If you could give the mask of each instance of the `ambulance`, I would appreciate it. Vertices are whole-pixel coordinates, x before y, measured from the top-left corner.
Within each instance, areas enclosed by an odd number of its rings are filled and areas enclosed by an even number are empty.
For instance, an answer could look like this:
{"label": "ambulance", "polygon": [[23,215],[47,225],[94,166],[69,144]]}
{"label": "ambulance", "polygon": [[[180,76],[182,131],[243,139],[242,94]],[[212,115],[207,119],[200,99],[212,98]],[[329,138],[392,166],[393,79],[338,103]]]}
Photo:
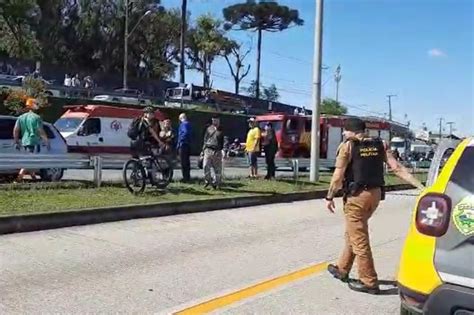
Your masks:
{"label": "ambulance", "polygon": [[[127,134],[128,129],[134,118],[140,117],[143,113],[142,109],[129,108],[99,105],[81,105],[79,106],[67,106],[67,111],[58,119],[54,125],[60,132],[66,141],[69,153],[81,153],[91,155],[118,154],[130,154],[130,140]],[[165,119],[165,115],[158,110],[154,113],[157,120],[162,121]]]}

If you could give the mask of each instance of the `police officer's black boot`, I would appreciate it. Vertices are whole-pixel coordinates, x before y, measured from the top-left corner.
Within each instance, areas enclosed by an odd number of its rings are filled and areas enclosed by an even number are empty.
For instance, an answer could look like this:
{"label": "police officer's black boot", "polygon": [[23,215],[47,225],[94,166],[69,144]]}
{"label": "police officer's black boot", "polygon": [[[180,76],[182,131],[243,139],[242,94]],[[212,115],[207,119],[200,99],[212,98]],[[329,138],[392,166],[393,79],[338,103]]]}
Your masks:
{"label": "police officer's black boot", "polygon": [[337,266],[333,264],[329,264],[327,268],[328,272],[335,278],[342,281],[343,282],[347,282],[349,281],[349,277],[348,274],[345,274],[345,275],[340,272]]}
{"label": "police officer's black boot", "polygon": [[374,287],[369,287],[367,286],[359,280],[353,280],[348,283],[349,288],[355,291],[360,292],[376,295],[380,293],[380,290],[378,285]]}

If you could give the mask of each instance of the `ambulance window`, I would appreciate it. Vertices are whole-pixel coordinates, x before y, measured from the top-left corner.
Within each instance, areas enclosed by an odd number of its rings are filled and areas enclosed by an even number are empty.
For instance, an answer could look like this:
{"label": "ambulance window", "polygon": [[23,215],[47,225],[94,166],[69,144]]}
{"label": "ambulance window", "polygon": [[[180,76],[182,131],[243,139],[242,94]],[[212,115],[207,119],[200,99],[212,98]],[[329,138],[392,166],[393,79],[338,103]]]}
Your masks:
{"label": "ambulance window", "polygon": [[82,136],[86,136],[94,134],[100,134],[101,130],[101,127],[100,118],[90,118],[86,120],[81,128],[81,132],[77,134]]}
{"label": "ambulance window", "polygon": [[450,181],[455,184],[468,191],[471,193],[474,193],[474,168],[471,166],[474,165],[474,147],[467,147],[464,151],[457,164],[451,176]]}

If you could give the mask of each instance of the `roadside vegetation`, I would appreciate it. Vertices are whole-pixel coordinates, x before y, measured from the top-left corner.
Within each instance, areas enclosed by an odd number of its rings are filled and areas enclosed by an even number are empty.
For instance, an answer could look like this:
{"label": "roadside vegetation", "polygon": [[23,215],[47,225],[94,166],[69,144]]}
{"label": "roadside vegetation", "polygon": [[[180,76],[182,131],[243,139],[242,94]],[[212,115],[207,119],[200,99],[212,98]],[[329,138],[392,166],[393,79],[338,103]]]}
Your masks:
{"label": "roadside vegetation", "polygon": [[[327,189],[330,179],[330,174],[323,174],[319,183],[311,183],[303,176],[298,182],[291,179],[280,179],[276,181],[272,181],[241,179],[235,179],[227,180],[221,190],[205,189],[201,181],[197,180],[189,184],[175,182],[170,184],[166,190],[158,191],[151,187],[147,189],[143,195],[135,196],[131,194],[120,183],[109,183],[100,188],[94,188],[90,182],[72,182],[19,184],[7,184],[1,185],[0,198],[0,216],[5,216],[40,213],[57,212],[103,207],[189,201],[222,198],[228,198],[258,195],[284,194],[288,193],[323,190]],[[386,176],[386,185],[402,184],[401,180],[392,176]],[[418,174],[419,179],[426,180],[426,174]]]}

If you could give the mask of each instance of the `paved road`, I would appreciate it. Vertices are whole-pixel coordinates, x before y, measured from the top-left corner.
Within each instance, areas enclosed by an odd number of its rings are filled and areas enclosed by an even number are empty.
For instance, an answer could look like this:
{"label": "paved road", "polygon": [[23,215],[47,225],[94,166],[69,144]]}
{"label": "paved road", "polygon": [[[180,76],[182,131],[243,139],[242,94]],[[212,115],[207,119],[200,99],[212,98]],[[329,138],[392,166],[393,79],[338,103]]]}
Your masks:
{"label": "paved road", "polygon": [[[322,270],[320,263],[330,261],[337,257],[343,241],[342,211],[332,216],[323,208],[323,201],[299,202],[159,218],[0,236],[0,314],[49,313],[83,314],[88,313],[172,313],[274,278],[272,282],[205,304],[218,314],[398,314],[398,297],[394,295],[372,296],[352,292],[343,284],[334,280]],[[414,197],[400,194],[390,194],[370,223],[377,268],[381,279],[388,280],[394,279],[402,242],[407,229]],[[305,278],[303,268],[313,266]],[[296,271],[298,276],[284,276]]]}

